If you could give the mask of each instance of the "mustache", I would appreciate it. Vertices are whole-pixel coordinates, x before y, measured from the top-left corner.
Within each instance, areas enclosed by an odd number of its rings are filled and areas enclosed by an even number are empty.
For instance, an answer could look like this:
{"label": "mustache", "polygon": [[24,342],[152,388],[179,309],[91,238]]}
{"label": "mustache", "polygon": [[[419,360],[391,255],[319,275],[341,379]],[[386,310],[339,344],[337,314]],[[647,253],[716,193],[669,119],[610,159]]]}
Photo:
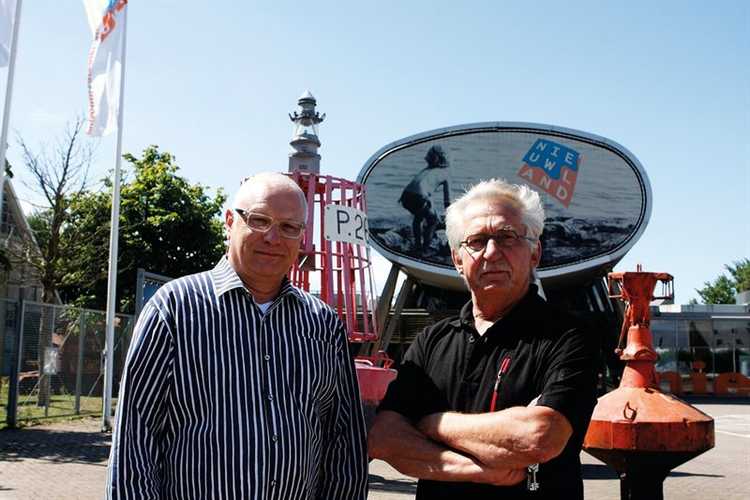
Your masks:
{"label": "mustache", "polygon": [[[480,269],[480,273],[491,272],[505,272],[512,273],[511,267],[505,261],[501,260],[500,261],[490,262],[484,261]],[[477,257],[470,255],[473,261],[478,261]]]}
{"label": "mustache", "polygon": [[511,273],[513,269],[506,265],[486,265],[486,264],[481,267],[480,271],[483,273],[502,272],[506,272]]}

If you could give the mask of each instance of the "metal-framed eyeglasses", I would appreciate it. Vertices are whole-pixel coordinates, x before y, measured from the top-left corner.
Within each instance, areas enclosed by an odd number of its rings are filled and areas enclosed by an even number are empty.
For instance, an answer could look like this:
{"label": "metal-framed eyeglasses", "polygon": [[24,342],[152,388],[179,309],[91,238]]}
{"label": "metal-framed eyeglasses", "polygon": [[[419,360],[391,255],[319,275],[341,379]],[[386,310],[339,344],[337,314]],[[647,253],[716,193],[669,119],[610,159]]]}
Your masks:
{"label": "metal-framed eyeglasses", "polygon": [[274,225],[278,225],[279,234],[283,237],[289,239],[295,239],[301,236],[305,228],[305,224],[289,220],[277,220],[267,215],[238,208],[233,208],[250,229],[263,233],[267,233]]}
{"label": "metal-framed eyeglasses", "polygon": [[536,242],[535,238],[520,235],[512,230],[503,230],[493,234],[480,233],[469,236],[464,240],[460,242],[460,245],[465,247],[470,251],[474,253],[483,252],[486,248],[489,241],[493,240],[498,247],[503,248],[513,248],[525,241],[532,242]]}

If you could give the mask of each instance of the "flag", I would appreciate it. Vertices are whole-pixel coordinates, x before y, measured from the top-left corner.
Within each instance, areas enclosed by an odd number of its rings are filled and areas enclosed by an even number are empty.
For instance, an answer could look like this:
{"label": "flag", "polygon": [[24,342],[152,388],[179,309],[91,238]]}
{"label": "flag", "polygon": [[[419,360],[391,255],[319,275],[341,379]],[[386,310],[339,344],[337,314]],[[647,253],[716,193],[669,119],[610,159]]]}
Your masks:
{"label": "flag", "polygon": [[11,49],[11,44],[13,21],[15,16],[16,0],[0,0],[0,67],[5,67],[9,65]]}
{"label": "flag", "polygon": [[125,30],[125,10],[128,0],[83,0],[93,37],[88,62],[88,134],[95,136],[107,135],[117,128],[120,100],[122,68],[124,60]]}

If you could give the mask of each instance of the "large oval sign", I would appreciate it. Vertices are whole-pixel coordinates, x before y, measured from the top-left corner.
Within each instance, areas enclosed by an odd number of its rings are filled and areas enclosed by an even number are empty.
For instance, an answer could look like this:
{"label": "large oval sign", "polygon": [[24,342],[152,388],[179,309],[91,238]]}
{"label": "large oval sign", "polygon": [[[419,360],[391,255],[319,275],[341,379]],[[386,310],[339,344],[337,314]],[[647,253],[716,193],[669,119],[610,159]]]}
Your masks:
{"label": "large oval sign", "polygon": [[651,190],[645,171],[633,154],[615,142],[595,135],[554,126],[528,123],[492,122],[457,126],[430,131],[400,140],[383,147],[369,159],[357,178],[366,188],[369,241],[380,253],[418,279],[433,285],[461,288],[463,284],[452,266],[444,225],[445,207],[468,187],[480,180],[499,177],[515,183],[524,183],[542,193],[547,217],[542,237],[543,255],[538,271],[543,282],[552,283],[582,279],[611,268],[633,245],[645,229],[651,211]]}

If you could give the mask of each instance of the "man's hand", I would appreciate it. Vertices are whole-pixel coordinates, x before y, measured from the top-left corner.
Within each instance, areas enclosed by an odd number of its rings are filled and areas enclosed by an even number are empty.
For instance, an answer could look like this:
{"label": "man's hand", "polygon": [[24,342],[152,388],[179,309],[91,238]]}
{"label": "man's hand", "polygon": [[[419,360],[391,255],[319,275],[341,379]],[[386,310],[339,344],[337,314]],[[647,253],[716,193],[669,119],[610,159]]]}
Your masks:
{"label": "man's hand", "polygon": [[443,445],[429,439],[411,425],[410,421],[400,414],[392,411],[381,411],[376,417],[368,436],[368,452],[370,457],[384,460],[404,474],[422,479],[453,480],[453,481],[466,480],[483,472],[482,466],[473,458],[449,449]]}
{"label": "man's hand", "polygon": [[510,469],[497,469],[485,468],[485,482],[498,486],[509,486],[517,484],[520,482],[525,480],[527,476],[527,472],[526,468]]}
{"label": "man's hand", "polygon": [[572,433],[572,426],[562,414],[548,407],[542,406],[515,407],[496,412],[477,414],[465,414],[450,412],[430,414],[419,421],[416,428],[432,440],[473,457],[486,466],[493,468],[522,468],[532,464],[547,462],[561,453]]}
{"label": "man's hand", "polygon": [[504,467],[494,467],[483,464],[470,455],[448,448],[443,444],[430,439],[417,429],[404,416],[392,411],[381,411],[376,418],[368,438],[368,449],[371,457],[382,459],[404,474],[422,479],[446,481],[462,481],[502,485],[513,485],[525,479],[525,468],[508,469]]}

